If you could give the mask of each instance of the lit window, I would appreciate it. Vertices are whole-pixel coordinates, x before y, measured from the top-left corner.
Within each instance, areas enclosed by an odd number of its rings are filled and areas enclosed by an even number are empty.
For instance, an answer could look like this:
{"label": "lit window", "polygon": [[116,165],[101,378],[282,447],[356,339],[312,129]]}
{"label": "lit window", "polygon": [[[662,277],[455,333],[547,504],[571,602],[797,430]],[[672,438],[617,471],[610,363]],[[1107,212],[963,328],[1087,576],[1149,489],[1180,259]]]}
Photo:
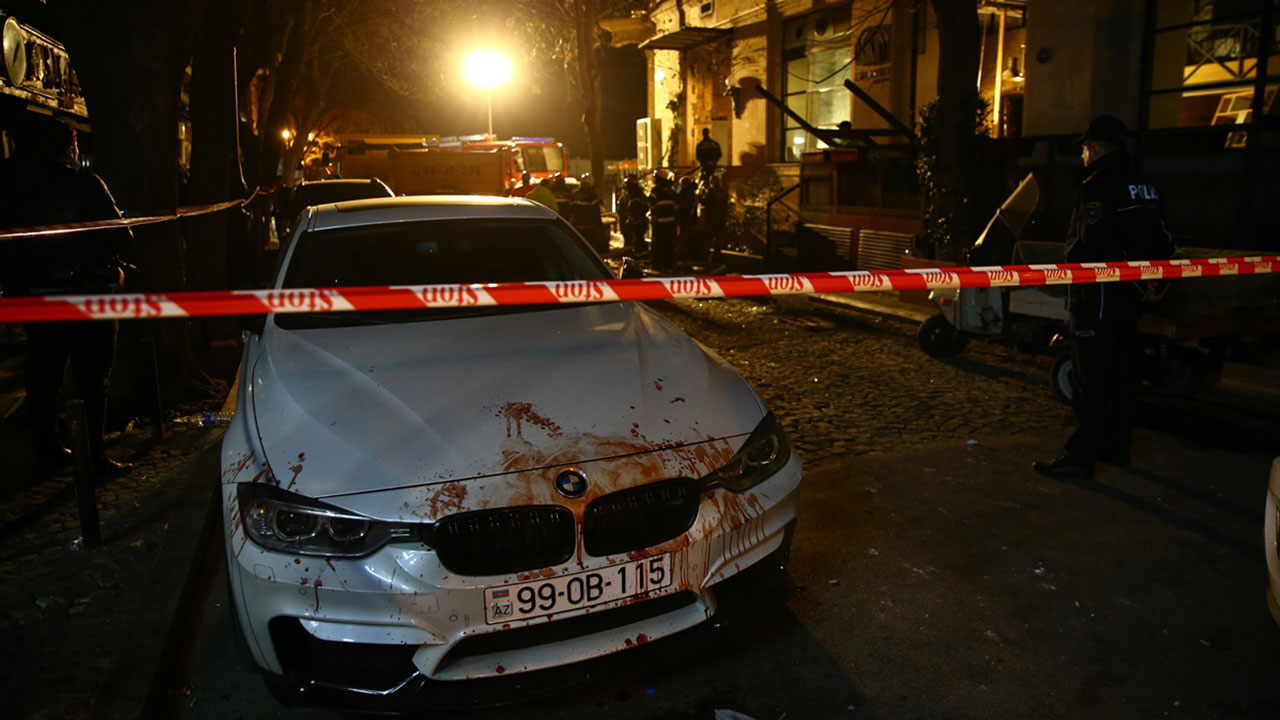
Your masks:
{"label": "lit window", "polygon": [[[810,14],[788,22],[784,27],[783,59],[785,72],[783,85],[784,97],[787,107],[810,124],[822,128],[836,128],[841,121],[851,120],[851,96],[843,87],[843,81],[850,77],[853,45],[850,32],[849,11],[846,7]],[[790,116],[784,116],[783,161],[799,161],[801,153],[827,147],[824,143],[808,133]]]}

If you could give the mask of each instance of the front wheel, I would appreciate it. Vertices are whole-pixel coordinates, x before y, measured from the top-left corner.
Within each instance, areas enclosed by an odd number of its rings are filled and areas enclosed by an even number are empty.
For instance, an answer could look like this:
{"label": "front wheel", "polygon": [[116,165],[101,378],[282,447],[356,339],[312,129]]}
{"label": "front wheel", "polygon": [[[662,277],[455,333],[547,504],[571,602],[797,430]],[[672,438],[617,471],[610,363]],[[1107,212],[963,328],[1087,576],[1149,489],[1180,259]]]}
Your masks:
{"label": "front wheel", "polygon": [[934,315],[925,320],[921,325],[917,334],[918,343],[921,350],[932,357],[943,359],[955,356],[962,351],[968,342],[969,338],[956,329],[943,315]]}

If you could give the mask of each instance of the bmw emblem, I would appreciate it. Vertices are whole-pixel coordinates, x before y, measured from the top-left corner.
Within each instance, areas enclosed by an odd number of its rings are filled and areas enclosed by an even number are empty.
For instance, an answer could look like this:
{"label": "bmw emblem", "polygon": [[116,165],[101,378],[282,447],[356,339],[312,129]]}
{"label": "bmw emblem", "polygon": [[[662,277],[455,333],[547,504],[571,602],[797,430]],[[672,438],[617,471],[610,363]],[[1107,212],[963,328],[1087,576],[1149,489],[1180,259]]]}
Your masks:
{"label": "bmw emblem", "polygon": [[562,495],[568,498],[576,498],[580,497],[585,493],[587,486],[587,481],[585,476],[581,471],[575,470],[567,470],[556,476],[555,483],[555,488]]}

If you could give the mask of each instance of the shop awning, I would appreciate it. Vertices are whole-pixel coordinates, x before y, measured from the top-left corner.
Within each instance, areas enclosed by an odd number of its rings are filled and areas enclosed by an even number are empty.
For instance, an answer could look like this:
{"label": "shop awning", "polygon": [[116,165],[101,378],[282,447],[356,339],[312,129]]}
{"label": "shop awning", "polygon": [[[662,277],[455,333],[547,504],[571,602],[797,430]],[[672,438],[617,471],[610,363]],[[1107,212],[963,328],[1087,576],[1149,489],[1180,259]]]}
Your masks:
{"label": "shop awning", "polygon": [[721,39],[730,36],[733,32],[731,28],[684,27],[649,39],[639,45],[640,50],[684,50]]}

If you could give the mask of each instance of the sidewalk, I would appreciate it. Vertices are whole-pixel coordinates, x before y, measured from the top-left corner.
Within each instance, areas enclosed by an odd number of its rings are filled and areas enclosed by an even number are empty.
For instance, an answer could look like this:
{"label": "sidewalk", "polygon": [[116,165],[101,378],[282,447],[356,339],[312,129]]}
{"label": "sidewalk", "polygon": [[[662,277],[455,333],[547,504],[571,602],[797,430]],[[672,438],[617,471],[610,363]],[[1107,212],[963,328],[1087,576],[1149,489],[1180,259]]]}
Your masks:
{"label": "sidewalk", "polygon": [[830,305],[840,306],[871,313],[884,317],[897,319],[918,324],[938,313],[936,308],[900,300],[897,292],[858,292],[854,293],[818,293],[811,296],[814,301]]}
{"label": "sidewalk", "polygon": [[[1207,387],[1198,388],[1197,392],[1203,399],[1238,406],[1242,409],[1260,409],[1274,406],[1280,399],[1280,369],[1227,361],[1220,378]],[[937,310],[924,305],[900,301],[896,292],[859,292],[838,294],[820,293],[810,296],[814,302],[856,310],[917,325],[937,314]]]}
{"label": "sidewalk", "polygon": [[172,663],[174,633],[169,632],[182,606],[216,515],[211,513],[222,429],[166,424],[165,438],[157,443],[145,423],[132,423],[117,433],[108,432],[107,454],[135,464],[131,475],[99,481],[96,492],[103,547],[84,551],[70,468],[42,475],[29,451],[21,389],[21,342],[0,344],[0,449],[7,461],[0,479],[0,631],[5,660],[0,666],[0,695],[8,699],[5,716],[23,720],[148,717],[158,699],[151,697],[155,681]]}

